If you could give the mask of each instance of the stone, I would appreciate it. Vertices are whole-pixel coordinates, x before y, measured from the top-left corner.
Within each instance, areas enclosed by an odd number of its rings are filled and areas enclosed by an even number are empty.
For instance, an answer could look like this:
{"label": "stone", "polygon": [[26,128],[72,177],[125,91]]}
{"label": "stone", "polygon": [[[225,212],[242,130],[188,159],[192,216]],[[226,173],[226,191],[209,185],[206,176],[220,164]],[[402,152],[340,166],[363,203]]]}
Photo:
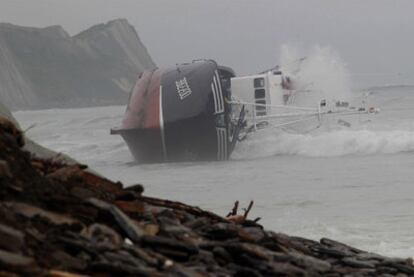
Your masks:
{"label": "stone", "polygon": [[32,258],[28,257],[18,254],[0,250],[0,267],[4,268],[15,269],[21,269],[29,267],[33,267],[35,266],[35,262]]}
{"label": "stone", "polygon": [[0,161],[0,178],[5,177],[11,178],[12,176],[12,174],[8,165],[7,161],[1,160]]}
{"label": "stone", "polygon": [[347,265],[357,268],[375,268],[375,264],[379,262],[376,261],[370,261],[368,260],[364,261],[360,261],[356,259],[349,257],[342,259],[342,262]]}
{"label": "stone", "polygon": [[88,203],[111,214],[118,225],[125,233],[134,243],[140,243],[141,237],[145,235],[145,231],[141,229],[138,225],[134,223],[131,219],[115,206],[94,198],[88,200]]}
{"label": "stone", "polygon": [[42,209],[36,206],[21,202],[4,202],[4,205],[15,212],[28,218],[40,217],[45,219],[56,225],[70,225],[79,224],[79,221],[66,214],[62,214]]}
{"label": "stone", "polygon": [[24,244],[24,234],[20,231],[5,225],[1,224],[0,225],[0,248],[9,251],[17,253],[20,252]]}

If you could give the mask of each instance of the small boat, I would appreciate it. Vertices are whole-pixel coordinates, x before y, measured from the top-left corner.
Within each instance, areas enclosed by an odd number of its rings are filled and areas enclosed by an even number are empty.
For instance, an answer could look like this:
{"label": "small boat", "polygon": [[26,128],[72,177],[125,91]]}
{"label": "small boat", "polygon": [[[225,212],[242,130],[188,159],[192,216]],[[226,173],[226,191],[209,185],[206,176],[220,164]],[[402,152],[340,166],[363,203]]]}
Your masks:
{"label": "small boat", "polygon": [[122,136],[136,160],[142,163],[203,160],[208,161],[229,159],[238,141],[242,141],[250,133],[266,128],[295,128],[305,132],[318,127],[327,119],[335,119],[338,126],[347,127],[352,125],[342,117],[376,113],[378,109],[352,106],[347,102],[339,100],[331,101],[321,99],[313,106],[295,106],[295,97],[309,91],[296,88],[294,76],[285,75],[276,67],[259,74],[237,77],[231,68],[218,65],[214,60],[198,60],[191,63],[180,64],[170,68],[142,72],[131,93],[121,127],[112,129],[110,134],[118,134]]}

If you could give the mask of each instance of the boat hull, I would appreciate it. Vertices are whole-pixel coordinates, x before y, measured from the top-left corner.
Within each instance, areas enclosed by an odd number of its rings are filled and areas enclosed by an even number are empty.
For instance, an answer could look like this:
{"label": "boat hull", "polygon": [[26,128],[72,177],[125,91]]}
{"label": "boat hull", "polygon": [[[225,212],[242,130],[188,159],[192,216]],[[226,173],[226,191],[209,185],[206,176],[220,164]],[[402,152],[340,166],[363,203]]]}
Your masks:
{"label": "boat hull", "polygon": [[[156,162],[206,160],[227,160],[230,154],[228,127],[229,123],[227,118],[228,110],[225,99],[230,91],[223,86],[223,72],[214,61],[204,61],[174,66],[173,68],[161,69],[150,72],[145,72],[139,77],[130,97],[126,112],[120,128],[111,130],[113,134],[119,134],[123,137],[135,159],[139,162]],[[226,71],[227,76],[233,76],[233,72]]]}

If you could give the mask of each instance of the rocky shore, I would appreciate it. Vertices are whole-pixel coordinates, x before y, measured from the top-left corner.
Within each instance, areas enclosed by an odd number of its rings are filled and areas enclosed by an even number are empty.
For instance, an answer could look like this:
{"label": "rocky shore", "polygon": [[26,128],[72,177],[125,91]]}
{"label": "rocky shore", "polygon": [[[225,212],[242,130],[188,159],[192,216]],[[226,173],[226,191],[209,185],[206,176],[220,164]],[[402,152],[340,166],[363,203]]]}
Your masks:
{"label": "rocky shore", "polygon": [[120,183],[115,183],[85,170],[86,166],[74,163],[66,164],[54,159],[41,159],[22,149],[24,142],[23,134],[8,120],[0,118],[0,276],[301,276],[414,276],[414,268],[412,259],[391,258],[368,252],[325,238],[315,241],[266,230],[258,223],[259,219],[251,220],[248,215],[253,203],[245,209],[239,209],[237,202],[229,207],[229,215],[221,216],[181,203],[144,196],[143,187],[139,184],[126,188]]}

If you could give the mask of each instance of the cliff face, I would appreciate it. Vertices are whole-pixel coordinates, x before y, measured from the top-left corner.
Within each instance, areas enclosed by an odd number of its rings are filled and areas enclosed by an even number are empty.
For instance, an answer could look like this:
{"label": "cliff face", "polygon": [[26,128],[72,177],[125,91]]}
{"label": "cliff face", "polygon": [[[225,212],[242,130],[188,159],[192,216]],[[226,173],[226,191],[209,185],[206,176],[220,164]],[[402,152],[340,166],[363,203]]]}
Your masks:
{"label": "cliff face", "polygon": [[36,28],[22,27],[4,23],[0,23],[0,99],[8,108],[15,109],[57,107],[68,107],[126,103],[130,91],[139,73],[146,69],[154,69],[155,65],[133,27],[125,19],[118,19],[105,24],[96,25],[72,38],[61,26],[53,26],[45,28]]}

